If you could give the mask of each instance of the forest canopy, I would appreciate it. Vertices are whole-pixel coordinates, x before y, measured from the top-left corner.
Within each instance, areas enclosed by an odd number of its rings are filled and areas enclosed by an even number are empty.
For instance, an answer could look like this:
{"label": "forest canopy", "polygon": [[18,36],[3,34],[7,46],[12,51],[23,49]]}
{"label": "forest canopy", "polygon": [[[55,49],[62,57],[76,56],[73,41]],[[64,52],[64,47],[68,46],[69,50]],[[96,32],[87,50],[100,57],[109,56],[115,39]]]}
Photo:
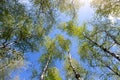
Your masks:
{"label": "forest canopy", "polygon": [[[87,1],[77,0],[1,0],[0,3],[0,80],[24,80],[22,79],[29,80],[99,80],[119,80],[120,78],[120,0],[91,0]],[[93,10],[94,14],[90,20],[86,20],[83,22],[78,19],[82,19],[82,17],[78,17],[81,15],[86,16],[90,13],[84,14],[81,10],[81,8],[86,5]],[[27,69],[25,72],[22,68]],[[75,43],[77,46],[75,49]],[[88,9],[85,8],[87,12]],[[38,57],[33,57],[36,55]]]}

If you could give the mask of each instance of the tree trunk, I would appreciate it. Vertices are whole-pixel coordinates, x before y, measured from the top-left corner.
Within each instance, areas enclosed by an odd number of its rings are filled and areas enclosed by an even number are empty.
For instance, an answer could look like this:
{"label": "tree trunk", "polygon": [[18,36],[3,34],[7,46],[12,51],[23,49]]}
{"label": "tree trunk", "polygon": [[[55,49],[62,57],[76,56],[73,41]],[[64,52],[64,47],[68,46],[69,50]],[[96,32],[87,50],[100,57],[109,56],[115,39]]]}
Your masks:
{"label": "tree trunk", "polygon": [[68,53],[68,58],[70,66],[72,69],[74,73],[75,77],[77,80],[81,80],[80,76],[81,75],[77,73],[74,66],[72,65],[71,56],[69,52]]}
{"label": "tree trunk", "polygon": [[49,55],[47,62],[44,68],[43,69],[43,70],[40,76],[40,80],[44,80],[44,75],[47,70],[51,59],[51,55]]}

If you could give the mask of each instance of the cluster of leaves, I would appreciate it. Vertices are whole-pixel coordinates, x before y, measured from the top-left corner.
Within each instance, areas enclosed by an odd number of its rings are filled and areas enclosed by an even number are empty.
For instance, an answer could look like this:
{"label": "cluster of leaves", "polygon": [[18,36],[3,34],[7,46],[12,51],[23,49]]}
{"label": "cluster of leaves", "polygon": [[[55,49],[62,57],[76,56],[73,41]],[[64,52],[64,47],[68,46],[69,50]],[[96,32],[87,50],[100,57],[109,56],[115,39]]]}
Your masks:
{"label": "cluster of leaves", "polygon": [[94,8],[97,9],[96,12],[96,13],[101,15],[102,17],[103,15],[106,16],[112,15],[115,16],[120,17],[120,4],[119,6],[120,1],[118,0],[93,0],[92,3],[91,3]]}
{"label": "cluster of leaves", "polygon": [[[90,23],[93,28],[92,30],[89,30],[89,26],[88,29],[86,25],[80,26],[82,27],[75,26],[74,22],[72,22],[64,23],[62,28],[61,29],[65,31],[70,35],[73,36],[77,36],[79,38],[80,42],[79,52],[81,59],[82,60],[89,63],[91,67],[95,67],[99,68],[99,69],[104,72],[100,72],[102,73],[96,72],[99,76],[102,75],[101,79],[107,79],[109,78],[114,79],[119,78],[120,74],[120,72],[119,68],[120,62],[119,46],[119,32],[120,32],[119,28],[119,24],[117,23],[113,25],[109,19],[108,20],[109,15],[118,16],[119,16],[119,10],[118,10],[120,6],[118,5],[119,3],[119,1],[106,1],[101,0],[97,1],[93,1],[93,3],[96,9],[97,9],[96,12],[99,16],[95,17],[93,21],[93,22]],[[112,10],[111,8],[112,6]],[[107,6],[109,7],[106,7]],[[100,16],[102,17],[99,17]]]}
{"label": "cluster of leaves", "polygon": [[[72,79],[72,80],[76,79],[75,76],[75,75],[72,68],[71,68],[68,57],[67,57],[65,61],[64,67],[66,72],[66,79],[69,80],[67,79]],[[71,59],[72,67],[73,65],[75,69],[78,74],[80,74],[81,79],[82,78],[85,77],[87,72],[78,62],[79,61],[74,60],[76,59]]]}
{"label": "cluster of leaves", "polygon": [[70,21],[66,23],[62,23],[60,27],[59,28],[64,31],[66,31],[69,35],[74,36],[79,36],[79,38],[83,38],[83,33],[85,32],[86,28],[85,24],[84,24],[81,26],[74,25],[76,24],[72,21]]}
{"label": "cluster of leaves", "polygon": [[51,67],[53,68],[49,68],[46,73],[45,80],[62,80],[62,78],[60,76],[58,69],[55,67]]}
{"label": "cluster of leaves", "polygon": [[[119,27],[114,25],[115,26],[111,26],[111,24],[105,24],[99,21],[96,22],[100,22],[100,25],[96,24],[93,25],[93,30],[90,30],[90,31],[86,29],[83,29],[83,27],[79,27],[72,25],[74,24],[69,25],[69,22],[68,24],[69,26],[66,26],[62,28],[62,30],[67,31],[68,34],[73,36],[77,36],[80,40],[80,42],[81,42],[79,46],[80,46],[79,49],[79,53],[82,60],[89,63],[91,67],[98,67],[102,68],[103,72],[104,70],[105,72],[107,67],[108,73],[104,74],[106,73],[100,73],[103,74],[103,78],[107,77],[106,76],[106,75],[110,75],[114,77],[111,78],[118,77],[120,76],[119,67],[120,62],[119,61],[119,51],[115,51],[118,50],[119,50],[119,39],[118,41],[119,35]],[[113,49],[116,49],[114,52]],[[82,38],[80,38],[81,36],[82,34]],[[79,32],[76,32],[77,31]]]}
{"label": "cluster of leaves", "polygon": [[63,39],[65,38],[60,35],[59,35],[53,40],[48,37],[46,37],[44,45],[46,52],[47,53],[44,53],[40,58],[40,62],[42,63],[43,69],[44,67],[45,66],[47,62],[49,57],[52,57],[50,59],[50,63],[48,63],[53,65],[54,63],[53,62],[57,60],[55,59],[61,59],[59,60],[63,59],[65,51],[66,52],[69,48],[69,44],[70,46],[69,40]]}
{"label": "cluster of leaves", "polygon": [[[69,51],[70,45],[70,40],[66,39],[63,35],[58,35],[53,39],[47,36],[53,25],[56,19],[56,13],[58,14],[59,11],[63,13],[68,13],[68,12],[74,16],[76,16],[76,11],[79,7],[78,0],[74,1],[75,0],[33,0],[33,5],[35,8],[35,14],[36,14],[34,18],[36,22],[37,23],[34,22],[33,17],[26,12],[25,7],[16,0],[10,0],[12,1],[5,0],[1,0],[0,3],[0,79],[4,80],[8,78],[9,74],[12,70],[24,65],[24,53],[26,52],[37,51],[41,48],[40,47],[44,48],[44,51],[39,60],[41,64],[41,80],[62,80],[59,73],[58,69],[54,66],[55,61],[59,59],[60,60],[64,60],[64,57],[66,57],[65,53]],[[97,72],[99,76],[103,75],[104,76],[100,79],[106,79],[106,77],[109,76],[107,79],[109,78],[113,79],[118,78],[120,77],[120,56],[119,51],[120,43],[119,38],[120,40],[120,29],[119,24],[111,24],[110,20],[107,19],[111,15],[119,17],[120,15],[120,10],[119,1],[108,0],[102,1],[104,0],[97,0],[92,2],[94,8],[95,6],[96,10],[96,13],[101,17],[94,20],[94,24],[92,21],[93,30],[88,30],[89,28],[88,29],[85,23],[81,26],[79,26],[75,25],[74,21],[70,21],[66,23],[62,23],[62,27],[59,27],[68,34],[73,37],[77,37],[80,41],[79,49],[78,52],[80,56],[81,61],[82,61],[88,64],[92,67],[96,67],[101,70],[101,73]],[[87,73],[91,73],[91,70],[87,71],[75,60],[71,58],[71,60],[67,59],[65,61],[65,66],[64,66],[66,73],[66,78],[69,79],[75,79],[75,76],[74,71],[72,67],[74,67],[75,71],[80,74],[80,76],[84,77],[87,76]],[[33,77],[38,76],[38,72],[36,70],[34,73],[33,71]]]}
{"label": "cluster of leaves", "polygon": [[[8,73],[12,71],[12,69],[15,69],[15,67],[20,67],[19,63],[24,63],[24,52],[34,51],[38,51],[41,43],[43,40],[44,35],[46,34],[45,31],[47,32],[47,29],[43,28],[43,25],[40,23],[35,24],[33,23],[33,19],[28,14],[25,9],[25,7],[16,0],[10,0],[12,1],[5,0],[1,0],[3,1],[0,1],[0,73],[2,73],[1,71],[5,71],[5,72],[6,75],[1,77],[0,79],[2,79],[2,77],[8,77],[8,75],[6,73]],[[21,65],[22,67],[22,64]]]}
{"label": "cluster of leaves", "polygon": [[[44,54],[41,56],[40,61],[43,67],[46,65],[47,59],[49,60],[49,56],[50,58],[50,62],[51,64],[53,60],[54,61],[59,58],[62,58],[63,53],[69,49],[69,44],[71,43],[67,40],[65,40],[63,36],[58,36],[53,40],[47,37],[44,36],[50,33],[49,32],[53,25],[56,17],[56,13],[60,11],[61,12],[69,12],[75,10],[75,8],[73,9],[72,7],[76,5],[77,6],[75,2],[71,0],[72,1],[58,0],[34,0],[30,2],[32,3],[34,8],[32,9],[35,11],[34,13],[26,12],[26,9],[24,5],[17,0],[10,0],[12,1],[5,0],[1,0],[0,3],[0,70],[1,68],[0,72],[1,72],[0,76],[2,76],[4,77],[0,79],[6,79],[6,75],[8,78],[7,72],[9,75],[10,70],[12,71],[13,67],[15,70],[15,66],[21,66],[16,64],[16,63],[20,61],[22,62],[24,59],[24,54],[25,52],[38,51],[41,45],[45,48]],[[3,73],[7,74],[4,76],[3,75],[5,74]],[[55,70],[56,72],[56,69],[52,69]],[[36,14],[35,15],[35,16],[32,15]],[[64,50],[63,52],[61,51]],[[19,62],[18,64],[20,64]],[[4,70],[5,72],[3,72]]]}

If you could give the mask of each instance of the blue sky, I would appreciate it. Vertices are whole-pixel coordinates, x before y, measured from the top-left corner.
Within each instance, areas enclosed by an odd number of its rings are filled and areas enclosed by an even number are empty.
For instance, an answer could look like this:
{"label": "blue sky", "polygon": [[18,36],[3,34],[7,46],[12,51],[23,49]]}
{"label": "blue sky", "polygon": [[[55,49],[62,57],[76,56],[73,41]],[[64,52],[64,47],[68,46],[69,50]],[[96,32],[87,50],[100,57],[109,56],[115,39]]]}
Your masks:
{"label": "blue sky", "polygon": [[[38,70],[40,69],[38,65],[39,64],[38,62],[39,56],[40,56],[42,52],[37,52],[33,53],[27,53],[25,54],[27,66],[27,68],[22,68],[21,71],[17,72],[14,72],[14,75],[19,75],[20,73],[20,80],[30,80],[31,70],[33,67]],[[89,2],[91,1],[89,0],[83,0],[81,1],[85,4],[82,6],[81,7],[78,12],[78,21],[77,19],[78,25],[82,25],[82,23],[89,21],[92,17],[94,13],[94,12],[90,6]],[[78,60],[79,62],[80,58],[79,60],[79,55],[77,54],[78,52],[77,53],[78,43],[77,38],[70,37],[68,36],[64,33],[57,29],[55,28],[57,27],[53,27],[53,29],[51,33],[48,35],[52,37],[50,38],[54,38],[56,36],[54,35],[60,34],[66,37],[67,38],[69,38],[72,42],[71,48],[70,51],[72,58],[74,58]],[[32,4],[32,3],[28,1],[30,0],[19,0],[20,3],[24,5],[25,5],[26,9],[27,10],[31,9],[33,5]],[[64,63],[61,61],[62,62],[57,61],[56,64],[56,65],[59,69],[60,70],[60,74],[63,78],[63,80],[65,80],[64,76],[63,67]],[[69,19],[70,18],[63,14],[57,19],[60,20],[62,21],[60,22],[68,21]],[[83,63],[80,64],[83,65]]]}

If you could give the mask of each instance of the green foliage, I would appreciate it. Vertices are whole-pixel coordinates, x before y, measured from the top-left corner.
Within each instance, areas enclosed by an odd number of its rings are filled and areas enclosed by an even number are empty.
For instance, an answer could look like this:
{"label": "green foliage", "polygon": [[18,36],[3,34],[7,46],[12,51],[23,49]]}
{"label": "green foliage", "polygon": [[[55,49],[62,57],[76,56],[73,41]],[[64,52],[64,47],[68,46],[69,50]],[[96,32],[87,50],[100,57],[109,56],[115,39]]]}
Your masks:
{"label": "green foliage", "polygon": [[64,31],[65,31],[70,35],[75,36],[81,38],[83,38],[83,33],[87,32],[86,31],[86,25],[84,23],[83,25],[78,27],[78,26],[75,25],[73,21],[68,21],[70,22],[64,23],[59,27],[59,28],[63,30]]}
{"label": "green foliage", "polygon": [[99,57],[100,59],[101,55],[95,50],[98,50],[94,48],[91,46],[93,45],[87,42],[83,42],[81,46],[79,48],[79,53],[81,57],[83,60],[87,60],[88,58],[88,61],[93,59],[90,58],[92,57],[96,58]]}
{"label": "green foliage", "polygon": [[[67,59],[66,58],[64,66],[66,73],[66,78],[69,79],[75,79],[75,76],[73,70],[70,66],[69,60]],[[81,78],[82,77],[86,76],[86,72],[88,72],[78,63],[79,62],[74,59],[71,60],[71,61],[74,68],[75,68],[76,72],[80,74]]]}
{"label": "green foliage", "polygon": [[[108,50],[108,51],[112,52],[112,48],[116,48],[118,46],[112,46],[115,44],[120,44],[118,43],[113,43],[114,41],[118,42],[117,41],[115,37],[115,36],[119,36],[117,35],[116,34],[118,30],[115,29],[117,28],[106,28],[104,23],[103,25],[104,25],[105,28],[101,27],[100,26],[103,24],[101,23],[102,24],[98,26],[100,27],[97,27],[93,28],[93,30],[88,33],[90,34],[87,34],[83,37],[87,38],[82,40],[82,44],[80,45],[79,52],[81,59],[83,59],[83,60],[88,62],[89,63],[91,67],[99,67],[99,68],[103,70],[101,71],[106,71],[105,67],[106,68],[108,68],[108,70],[111,70],[107,72],[109,73],[103,73],[103,79],[105,79],[105,77],[109,75],[110,77],[115,79],[113,75],[111,74],[116,74],[114,75],[119,76],[119,70],[117,72],[116,69],[117,69],[118,69],[118,68],[117,64],[113,64],[115,63],[113,62],[117,63],[116,62],[120,63],[117,61],[115,61],[113,60],[114,56],[112,56],[108,55],[108,54],[104,49]],[[114,37],[111,33],[113,32],[111,31],[117,31],[113,33],[114,35]],[[114,51],[114,54],[116,54],[119,52]],[[115,70],[113,67],[113,66],[116,66],[116,68]],[[110,34],[111,35],[113,36],[111,38]],[[95,26],[97,25],[92,25]],[[117,49],[119,49],[118,47]]]}
{"label": "green foliage", "polygon": [[[78,37],[78,38],[80,41],[81,42],[79,46],[79,53],[81,61],[84,61],[92,67],[96,67],[101,70],[101,73],[97,72],[95,72],[96,75],[97,73],[99,77],[100,76],[102,75],[102,78],[100,79],[108,79],[107,75],[108,76],[110,76],[110,78],[114,79],[119,76],[119,61],[116,61],[114,57],[115,56],[110,55],[110,52],[116,55],[119,54],[119,51],[114,51],[113,49],[117,50],[116,49],[116,48],[119,49],[119,31],[120,31],[118,26],[119,24],[115,25],[117,24],[112,25],[108,19],[105,19],[110,15],[117,16],[118,18],[119,14],[119,7],[118,2],[107,1],[100,0],[102,1],[93,1],[97,4],[94,4],[94,7],[96,7],[96,12],[98,15],[104,17],[103,21],[101,17],[99,20],[97,16],[93,24],[92,22],[93,29],[91,30],[86,30],[88,29],[86,25],[87,24],[83,24],[83,25],[79,27],[72,21],[66,22],[68,23],[64,23],[58,27],[69,34],[67,35]],[[75,77],[71,68],[70,69],[70,64],[68,60],[66,60],[65,63],[66,78],[69,78],[74,79]],[[72,60],[72,62],[77,72],[81,74],[79,75],[85,76],[87,75],[87,71],[79,65],[77,61]],[[67,51],[69,47],[67,49],[65,44],[69,45],[68,44],[67,41],[65,41],[64,37],[59,35],[56,39],[58,40],[58,43],[62,49],[63,48],[66,52]],[[63,3],[63,5],[60,9],[64,11],[67,8],[61,8],[65,5]],[[91,72],[89,69],[88,73],[90,74]],[[102,73],[102,71],[104,72],[106,73]],[[94,80],[94,77],[90,77],[93,78]],[[94,74],[94,72],[92,73]],[[111,7],[113,8],[110,8]],[[113,76],[114,75],[116,76]]]}
{"label": "green foliage", "polygon": [[64,12],[68,14],[73,15],[73,17],[77,17],[77,9],[78,11],[82,4],[79,0],[73,1],[75,0],[57,0],[59,1],[58,4],[59,5],[58,8],[61,12]]}
{"label": "green foliage", "polygon": [[69,40],[65,40],[65,39],[62,35],[58,35],[56,38],[56,40],[57,40],[59,45],[64,51],[68,51],[70,46],[70,41]]}
{"label": "green foliage", "polygon": [[45,46],[46,52],[43,54],[42,55],[39,60],[42,64],[42,66],[43,68],[45,64],[46,66],[46,63],[49,57],[51,56],[50,63],[50,64],[54,64],[54,61],[58,59],[63,59],[64,54],[67,50],[68,51],[70,44],[69,40],[67,40],[61,35],[59,35],[54,39],[53,40],[48,37],[45,37],[44,48]]}
{"label": "green foliage", "polygon": [[[0,80],[8,80],[8,77],[13,70],[17,69],[22,66],[25,66],[24,57],[24,53],[27,52],[36,51],[40,50],[41,45],[44,50],[42,55],[40,57],[39,61],[41,64],[41,70],[45,68],[47,63],[48,63],[48,65],[44,74],[44,76],[45,80],[62,80],[62,79],[59,74],[59,72],[57,68],[53,67],[56,60],[63,60],[64,55],[68,50],[69,52],[70,44],[70,40],[66,39],[65,37],[61,35],[57,35],[54,39],[52,39],[48,36],[49,32],[57,19],[56,16],[58,13],[66,13],[72,15],[73,17],[77,16],[76,14],[76,10],[78,10],[80,6],[79,1],[80,0],[33,0],[32,2],[34,9],[35,13],[26,12],[26,10],[24,6],[17,1],[19,0],[1,0],[0,3]],[[81,61],[84,61],[89,63],[91,67],[96,67],[102,71],[106,72],[107,73],[103,73],[95,72],[100,74],[99,75],[103,74],[104,78],[102,79],[109,79],[105,77],[108,75],[111,79],[119,78],[120,74],[119,68],[120,62],[115,59],[115,56],[118,56],[120,52],[119,51],[120,43],[119,38],[120,40],[120,28],[118,23],[113,25],[108,19],[108,16],[113,15],[111,16],[119,17],[120,15],[120,8],[119,3],[118,1],[106,0],[97,0],[92,2],[94,8],[96,9],[96,13],[100,16],[104,17],[104,20],[100,20],[103,18],[98,19],[94,22],[92,26],[94,26],[92,30],[87,30],[87,27],[85,23],[81,26],[77,26],[73,20],[72,22],[72,20],[62,24],[59,28],[66,32],[67,32],[69,36],[76,37],[78,37],[79,41],[82,42],[79,46],[79,53]],[[76,71],[83,77],[85,77],[88,73],[90,74],[91,72],[87,72],[79,63],[79,62],[73,59],[72,58],[72,63],[75,68]],[[64,67],[66,72],[66,78],[74,79],[76,77],[75,76],[68,60],[66,58]],[[33,74],[32,78],[38,76],[38,71],[34,70],[33,69]],[[114,56],[109,54],[111,53],[115,54]],[[37,14],[34,17],[33,14]]]}
{"label": "green foliage", "polygon": [[[93,5],[96,9],[96,13],[101,17],[96,16],[98,17],[95,16],[95,20],[89,24],[92,24],[93,28],[92,30],[86,30],[90,27],[87,28],[86,24],[85,24],[81,27],[76,26],[73,21],[71,21],[67,23],[63,23],[59,28],[68,33],[68,35],[78,37],[80,41],[79,50],[80,59],[83,61],[87,62],[92,67],[96,67],[103,71],[107,73],[102,73],[96,72],[94,73],[98,73],[99,77],[101,75],[104,77],[100,79],[106,79],[106,76],[108,76],[112,78],[113,79],[115,79],[115,77],[119,77],[119,66],[115,63],[119,63],[119,60],[113,60],[116,58],[114,57],[119,55],[119,51],[118,50],[120,49],[119,46],[120,46],[119,37],[120,32],[119,28],[119,24],[117,21],[115,25],[111,24],[110,20],[108,20],[108,17],[111,15],[115,17],[119,17],[119,8],[118,1],[113,1],[105,0],[95,1],[93,0]],[[115,54],[114,56],[109,54],[111,53]],[[116,68],[113,67],[115,66]],[[107,67],[107,71],[106,69]],[[68,71],[70,71],[69,69]],[[116,76],[113,76],[114,75]],[[108,77],[107,78],[108,80]]]}
{"label": "green foliage", "polygon": [[58,69],[55,67],[51,67],[53,68],[49,68],[46,74],[45,80],[62,80],[62,78],[60,76]]}
{"label": "green foliage", "polygon": [[7,76],[2,76],[6,78],[10,76],[6,74],[9,74],[13,70],[17,69],[22,66],[24,65],[24,57],[23,53],[25,52],[32,51],[38,51],[40,46],[40,44],[44,35],[44,30],[41,25],[33,25],[33,21],[31,17],[32,16],[29,16],[25,10],[25,7],[17,1],[15,0],[13,0],[9,1],[5,0],[0,2],[0,34],[0,66],[0,74],[3,69],[6,75]]}
{"label": "green foliage", "polygon": [[97,13],[101,15],[107,16],[111,15],[115,16],[120,17],[120,8],[119,1],[117,0],[94,0],[92,1],[92,5],[96,10],[97,8],[96,13]]}
{"label": "green foliage", "polygon": [[39,5],[40,5],[41,10],[44,12],[44,11],[47,12],[45,11],[50,10],[51,6],[52,5],[50,0],[34,0],[34,4]]}
{"label": "green foliage", "polygon": [[79,49],[79,53],[82,59],[90,58],[89,57],[89,49],[91,48],[87,42],[83,42],[80,48]]}
{"label": "green foliage", "polygon": [[[40,10],[44,13],[44,12],[49,12],[51,9],[56,10],[56,9],[63,13],[63,12],[66,12],[70,14],[75,15],[76,12],[74,11],[80,8],[80,7],[82,5],[79,0],[73,1],[73,0],[53,0],[53,1],[50,0],[34,0],[35,5],[39,5]],[[53,1],[54,1],[54,2]]]}
{"label": "green foliage", "polygon": [[[70,41],[65,39],[64,37],[60,35],[58,36],[54,39],[50,39],[49,37],[44,37],[49,34],[49,32],[53,25],[56,19],[56,13],[60,11],[60,13],[63,12],[72,12],[72,15],[74,15],[76,9],[78,9],[79,4],[71,1],[59,0],[52,0],[54,1],[48,0],[35,0],[31,1],[33,5],[34,8],[31,9],[31,11],[26,12],[26,7],[17,0],[1,0],[0,3],[0,54],[0,69],[2,69],[4,71],[2,75],[3,77],[3,79],[5,75],[5,78],[9,76],[6,74],[8,74],[13,70],[19,68],[19,67],[24,65],[24,53],[29,52],[38,51],[42,45],[43,48],[45,48],[44,53],[40,58],[40,61],[43,67],[45,65],[50,55],[51,59],[50,57],[50,63],[58,59],[62,59],[63,54],[69,49],[70,45]],[[61,80],[61,78],[59,78],[58,73],[56,68],[54,68],[49,70],[48,71],[48,75],[52,75],[50,72],[55,72],[54,79],[57,80]],[[37,73],[33,71],[34,75],[35,77]],[[33,13],[32,9],[34,9],[35,12]],[[36,14],[35,15],[35,16],[32,15]],[[1,73],[0,75],[1,77]]]}
{"label": "green foliage", "polygon": [[[16,3],[12,3],[15,1],[8,1],[10,2],[5,2],[5,4],[2,4],[6,7],[2,7],[5,8],[8,12],[7,14],[4,13],[4,9],[3,10],[3,16],[1,16],[2,18],[2,20],[0,21],[2,24],[0,28],[0,32],[1,32],[0,36],[0,40],[1,44],[4,43],[6,44],[11,43],[16,43],[11,47],[15,47],[15,48],[20,50],[21,51],[28,51],[32,50],[30,51],[38,50],[38,46],[37,44],[39,44],[41,40],[42,35],[44,35],[43,31],[37,31],[36,28],[38,28],[38,27],[41,28],[41,26],[38,26],[35,28],[33,25],[33,21],[31,20],[30,16],[27,15],[27,12],[26,14],[23,6],[22,8],[22,5],[16,1],[14,2]],[[19,11],[16,9],[12,9],[15,7],[16,7],[20,10]],[[37,46],[37,47],[33,47],[33,46]],[[12,4],[9,4],[10,3]],[[7,8],[8,7],[10,8]],[[36,40],[38,41],[35,41]]]}

